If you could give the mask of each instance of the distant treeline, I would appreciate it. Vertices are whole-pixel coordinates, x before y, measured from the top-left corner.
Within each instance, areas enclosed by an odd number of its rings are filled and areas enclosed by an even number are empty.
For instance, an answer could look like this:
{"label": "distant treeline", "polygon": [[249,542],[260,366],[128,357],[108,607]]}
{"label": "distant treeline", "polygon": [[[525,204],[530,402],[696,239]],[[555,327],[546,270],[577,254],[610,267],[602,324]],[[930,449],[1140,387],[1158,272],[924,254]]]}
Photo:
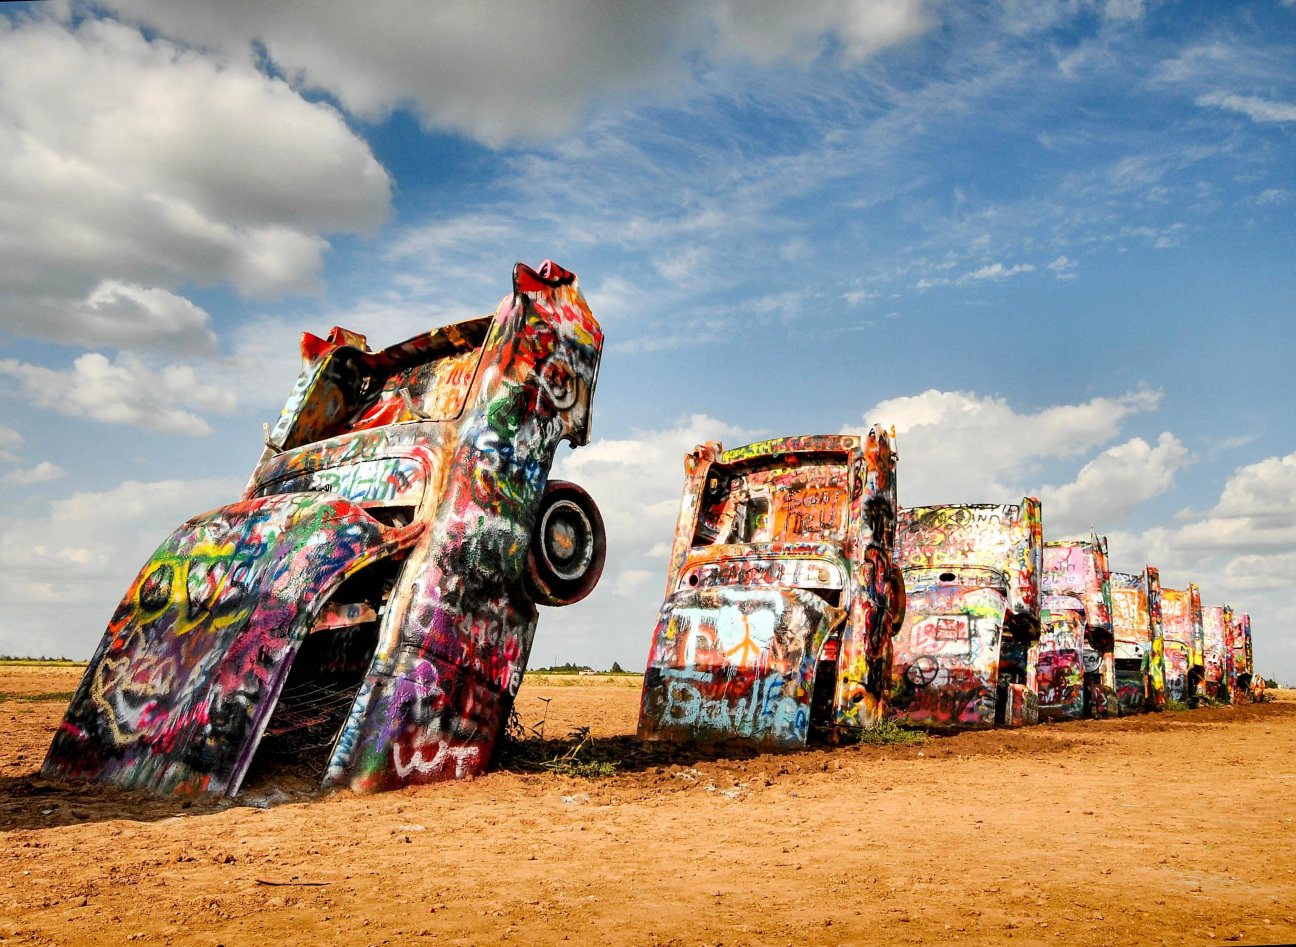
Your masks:
{"label": "distant treeline", "polygon": [[11,664],[40,665],[61,665],[84,666],[89,662],[75,660],[64,657],[52,657],[42,656],[38,657],[28,656],[20,656],[0,654],[0,663]]}
{"label": "distant treeline", "polygon": [[562,665],[556,665],[551,667],[530,669],[531,673],[552,674],[577,674],[584,673],[607,674],[635,674],[636,672],[625,671],[617,662],[613,662],[611,668],[605,671],[598,670],[586,665],[580,665],[568,662]]}

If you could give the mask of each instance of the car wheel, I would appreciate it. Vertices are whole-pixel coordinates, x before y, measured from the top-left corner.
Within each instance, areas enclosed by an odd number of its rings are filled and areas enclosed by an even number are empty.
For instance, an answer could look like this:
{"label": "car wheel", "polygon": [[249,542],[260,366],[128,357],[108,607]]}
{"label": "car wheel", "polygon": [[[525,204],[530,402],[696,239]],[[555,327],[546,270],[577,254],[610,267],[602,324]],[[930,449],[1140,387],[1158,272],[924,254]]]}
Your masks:
{"label": "car wheel", "polygon": [[541,500],[528,556],[527,579],[531,594],[537,603],[554,606],[573,604],[585,598],[595,587],[603,570],[606,554],[606,540],[603,521],[595,503],[581,487],[566,481],[550,481]]}

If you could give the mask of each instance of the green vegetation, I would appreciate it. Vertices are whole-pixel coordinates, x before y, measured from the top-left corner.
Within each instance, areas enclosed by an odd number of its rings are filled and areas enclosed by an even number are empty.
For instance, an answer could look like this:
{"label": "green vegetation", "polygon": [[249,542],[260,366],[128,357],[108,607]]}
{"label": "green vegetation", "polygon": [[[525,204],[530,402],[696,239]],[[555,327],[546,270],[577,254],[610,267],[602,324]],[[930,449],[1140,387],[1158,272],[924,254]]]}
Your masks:
{"label": "green vegetation", "polygon": [[640,672],[626,671],[617,662],[613,663],[611,669],[606,671],[597,671],[588,665],[579,665],[569,662],[562,665],[556,665],[551,667],[530,669],[528,673],[554,676],[587,674],[619,676],[640,676]]}
{"label": "green vegetation", "polygon": [[915,746],[926,742],[929,736],[923,731],[902,726],[893,720],[884,720],[869,727],[851,733],[850,741],[861,745],[880,746]]}
{"label": "green vegetation", "polygon": [[73,692],[66,692],[0,692],[0,702],[14,701],[27,702],[69,702],[73,696]]}
{"label": "green vegetation", "polygon": [[555,675],[568,674],[578,674],[582,672],[594,670],[590,667],[585,665],[577,665],[569,662],[562,665],[556,665],[551,667],[534,669],[532,673]]}
{"label": "green vegetation", "polygon": [[1188,703],[1183,701],[1178,701],[1171,699],[1167,699],[1165,703],[1165,711],[1170,712],[1184,712],[1191,709]]}
{"label": "green vegetation", "polygon": [[83,667],[88,665],[88,661],[78,661],[64,657],[52,658],[43,656],[39,657],[23,657],[7,655],[0,655],[0,665],[35,666],[66,666]]}

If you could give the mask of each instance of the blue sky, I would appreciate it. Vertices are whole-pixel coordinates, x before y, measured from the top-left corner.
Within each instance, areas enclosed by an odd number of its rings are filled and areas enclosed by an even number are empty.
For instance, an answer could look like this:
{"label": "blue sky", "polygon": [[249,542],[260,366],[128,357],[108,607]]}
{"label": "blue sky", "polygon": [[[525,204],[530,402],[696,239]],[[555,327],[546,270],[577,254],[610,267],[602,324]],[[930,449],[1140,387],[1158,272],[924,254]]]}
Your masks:
{"label": "blue sky", "polygon": [[115,0],[102,4],[6,5],[0,16],[0,580],[0,652],[88,655],[130,578],[160,539],[188,515],[235,499],[296,373],[296,335],[342,323],[382,344],[495,308],[514,260],[553,259],[576,272],[608,335],[590,446],[560,458],[557,472],[589,487],[609,521],[611,555],[601,588],[579,607],[543,611],[534,658],[642,665],[660,598],[685,453],[697,441],[850,430],[878,420],[899,430],[901,502],[997,501],[1039,494],[1048,536],[1107,532],[1118,569],[1156,565],[1173,588],[1196,579],[1207,600],[1251,611],[1260,671],[1296,681],[1296,429],[1291,418],[1296,274],[1296,7],[1290,3],[805,1],[688,0],[647,6],[560,0],[542,16],[512,0],[475,4],[192,4]]}

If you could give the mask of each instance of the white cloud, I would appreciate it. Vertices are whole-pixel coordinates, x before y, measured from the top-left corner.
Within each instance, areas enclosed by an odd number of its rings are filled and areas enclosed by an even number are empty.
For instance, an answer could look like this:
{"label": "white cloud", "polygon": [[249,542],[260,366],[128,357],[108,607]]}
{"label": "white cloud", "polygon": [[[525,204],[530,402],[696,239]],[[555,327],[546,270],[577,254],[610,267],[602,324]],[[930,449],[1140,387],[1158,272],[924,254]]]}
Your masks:
{"label": "white cloud", "polygon": [[307,102],[284,81],[267,76],[245,59],[189,50],[112,21],[87,18],[73,25],[39,13],[0,18],[0,224],[0,325],[15,332],[66,342],[205,352],[215,345],[205,312],[168,290],[184,284],[232,283],[243,294],[268,295],[315,289],[328,231],[372,231],[388,214],[390,180],[365,143],[330,105]]}
{"label": "white cloud", "polygon": [[1281,458],[1273,457],[1254,464],[1238,468],[1226,483],[1218,503],[1205,519],[1182,526],[1176,539],[1185,549],[1200,550],[1260,551],[1271,552],[1296,551],[1296,452]]}
{"label": "white cloud", "polygon": [[931,23],[920,2],[913,0],[807,0],[792,4],[779,0],[720,0],[714,4],[697,4],[702,11],[708,10],[715,25],[718,52],[748,58],[767,65],[786,58],[806,63],[822,52],[828,39],[835,39],[847,61],[859,61],[885,47],[906,41],[922,33]]}
{"label": "white cloud", "polygon": [[850,63],[922,33],[930,23],[921,0],[812,0],[792,5],[773,0],[739,3],[728,0],[669,0],[659,3],[608,3],[597,0],[557,0],[540,10],[521,0],[446,0],[432,5],[414,0],[389,0],[361,5],[335,0],[304,5],[232,0],[217,5],[168,3],[163,0],[110,0],[115,9],[182,40],[244,56],[258,42],[280,69],[302,87],[326,90],[357,116],[376,121],[397,106],[411,105],[428,125],[460,131],[495,146],[516,138],[549,138],[570,131],[593,103],[644,88],[688,81],[698,54],[770,63],[784,59],[804,63],[831,47]]}
{"label": "white cloud", "polygon": [[1275,101],[1253,96],[1245,96],[1216,91],[1199,97],[1195,102],[1200,106],[1215,106],[1223,109],[1240,113],[1259,123],[1296,121],[1296,104]]}
{"label": "white cloud", "polygon": [[49,461],[43,461],[29,469],[21,469],[12,471],[0,478],[0,482],[22,486],[26,486],[49,481],[65,476],[67,471]]}
{"label": "white cloud", "polygon": [[1060,279],[1073,279],[1076,275],[1073,271],[1078,265],[1077,261],[1070,260],[1066,255],[1061,255],[1049,264],[1047,268],[1055,274]]}
{"label": "white cloud", "polygon": [[983,266],[976,270],[968,272],[958,280],[960,284],[988,279],[998,281],[1025,272],[1033,272],[1036,268],[1031,264],[1018,264],[1011,267],[1005,267],[1000,261],[995,263]]}
{"label": "white cloud", "polygon": [[17,451],[23,443],[23,437],[17,432],[0,424],[0,461],[13,462],[17,460]]}
{"label": "white cloud", "polygon": [[146,288],[137,284],[104,279],[82,301],[47,311],[36,308],[12,314],[10,328],[23,334],[43,336],[88,346],[108,346],[121,349],[165,349],[185,355],[207,355],[216,351],[217,341],[207,312],[187,299],[160,288]]}
{"label": "white cloud", "polygon": [[5,619],[0,623],[0,653],[45,654],[87,657],[101,636],[114,609],[137,572],[167,534],[191,516],[238,499],[243,483],[236,480],[205,479],[143,483],[131,480],[107,491],[77,493],[49,504],[38,512],[0,516],[0,595],[6,603]]}
{"label": "white cloud", "polygon": [[1114,567],[1136,571],[1146,563],[1160,568],[1163,585],[1178,589],[1193,581],[1200,586],[1205,604],[1227,604],[1251,614],[1258,672],[1290,682],[1296,681],[1296,599],[1291,578],[1296,567],[1296,452],[1238,467],[1227,480],[1216,505],[1206,514],[1189,514],[1189,521],[1176,528],[1157,527],[1138,533],[1117,533],[1109,536]]}
{"label": "white cloud", "polygon": [[237,408],[237,398],[228,386],[201,382],[192,366],[168,365],[156,371],[135,357],[123,353],[113,362],[100,353],[88,353],[77,358],[70,369],[60,370],[8,360],[0,360],[0,373],[17,378],[24,397],[38,407],[53,408],[65,414],[113,424],[127,424],[165,433],[199,436],[211,433],[211,426],[194,411],[229,413]]}
{"label": "white cloud", "polygon": [[1154,447],[1140,437],[1108,449],[1084,465],[1072,482],[1059,487],[1046,486],[1037,491],[1044,507],[1049,535],[1058,537],[1088,530],[1089,526],[1098,525],[1107,528],[1120,523],[1144,502],[1166,492],[1173,486],[1175,473],[1189,462],[1189,452],[1179,440],[1168,432],[1163,432]]}
{"label": "white cloud", "polygon": [[1053,406],[1034,413],[1018,413],[1003,398],[931,389],[919,395],[886,400],[865,412],[863,427],[847,427],[843,433],[859,433],[873,423],[896,428],[903,473],[898,482],[903,505],[963,502],[1000,502],[1026,487],[1034,464],[1040,460],[1077,457],[1119,434],[1121,420],[1133,413],[1155,409],[1161,397],[1158,391],[1134,391],[1117,398],[1096,398],[1082,404]]}

